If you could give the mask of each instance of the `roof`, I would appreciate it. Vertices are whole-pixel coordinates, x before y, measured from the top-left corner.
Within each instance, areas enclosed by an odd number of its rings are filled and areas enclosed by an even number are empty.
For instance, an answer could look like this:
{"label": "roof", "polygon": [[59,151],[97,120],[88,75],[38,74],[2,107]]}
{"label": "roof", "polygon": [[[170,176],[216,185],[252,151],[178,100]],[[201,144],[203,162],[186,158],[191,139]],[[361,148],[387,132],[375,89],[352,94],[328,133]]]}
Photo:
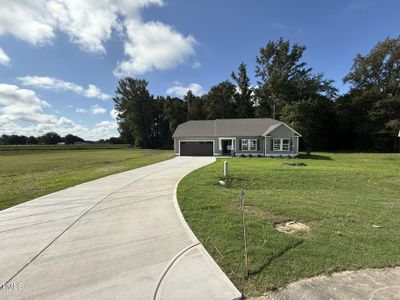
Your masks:
{"label": "roof", "polygon": [[174,132],[173,137],[224,137],[247,136],[260,136],[267,135],[282,124],[286,126],[297,134],[301,135],[295,131],[284,123],[270,118],[248,118],[246,119],[228,119],[206,120],[196,120],[188,121],[179,125]]}

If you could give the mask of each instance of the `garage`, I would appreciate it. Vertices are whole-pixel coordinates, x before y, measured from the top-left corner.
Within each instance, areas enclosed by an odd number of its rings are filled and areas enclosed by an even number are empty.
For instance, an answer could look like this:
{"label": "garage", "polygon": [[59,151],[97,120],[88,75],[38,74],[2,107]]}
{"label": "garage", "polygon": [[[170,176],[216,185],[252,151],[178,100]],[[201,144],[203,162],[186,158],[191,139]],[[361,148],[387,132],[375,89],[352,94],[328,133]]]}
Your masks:
{"label": "garage", "polygon": [[180,155],[183,156],[213,156],[213,142],[211,141],[181,141],[180,144]]}

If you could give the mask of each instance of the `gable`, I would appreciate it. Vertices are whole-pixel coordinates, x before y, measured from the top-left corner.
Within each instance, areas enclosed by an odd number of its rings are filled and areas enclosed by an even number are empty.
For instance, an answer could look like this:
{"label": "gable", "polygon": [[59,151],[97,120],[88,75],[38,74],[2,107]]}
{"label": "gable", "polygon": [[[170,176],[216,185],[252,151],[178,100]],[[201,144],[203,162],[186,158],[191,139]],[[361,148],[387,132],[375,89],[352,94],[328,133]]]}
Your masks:
{"label": "gable", "polygon": [[266,131],[264,135],[266,136],[277,137],[283,137],[287,136],[292,137],[296,136],[301,137],[301,134],[296,131],[285,123],[281,122],[281,123],[271,127]]}

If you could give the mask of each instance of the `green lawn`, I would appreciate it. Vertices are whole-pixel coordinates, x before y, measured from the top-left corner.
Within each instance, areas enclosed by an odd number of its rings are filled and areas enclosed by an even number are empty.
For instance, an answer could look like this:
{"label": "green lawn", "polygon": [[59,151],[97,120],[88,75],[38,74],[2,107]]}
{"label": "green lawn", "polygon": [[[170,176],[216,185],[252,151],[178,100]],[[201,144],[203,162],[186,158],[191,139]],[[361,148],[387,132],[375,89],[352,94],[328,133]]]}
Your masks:
{"label": "green lawn", "polygon": [[39,146],[28,146],[34,148],[27,150],[25,149],[3,150],[8,147],[0,147],[0,210],[43,195],[56,191],[87,181],[115,173],[144,166],[171,158],[173,155],[172,151],[158,150],[144,150],[129,148],[125,146],[116,147],[120,149],[99,149],[92,146],[91,149],[78,150],[73,146],[61,146],[65,150],[48,150],[48,148]]}
{"label": "green lawn", "polygon": [[[184,215],[193,231],[217,262],[242,292],[246,295],[258,295],[267,290],[277,288],[299,279],[332,272],[370,267],[375,268],[400,265],[400,154],[341,154],[319,153],[311,159],[229,158],[230,176],[228,187],[221,187],[218,183],[222,176],[224,159],[191,173],[182,180],[178,188],[178,199]],[[250,270],[250,276],[248,280],[243,279],[243,241],[238,196],[240,187],[246,188],[246,218],[248,234]],[[283,220],[294,220],[307,224],[312,230],[308,233],[284,234],[277,231],[272,224]],[[287,166],[284,162],[304,162],[308,166]],[[383,226],[378,229],[372,225]]]}

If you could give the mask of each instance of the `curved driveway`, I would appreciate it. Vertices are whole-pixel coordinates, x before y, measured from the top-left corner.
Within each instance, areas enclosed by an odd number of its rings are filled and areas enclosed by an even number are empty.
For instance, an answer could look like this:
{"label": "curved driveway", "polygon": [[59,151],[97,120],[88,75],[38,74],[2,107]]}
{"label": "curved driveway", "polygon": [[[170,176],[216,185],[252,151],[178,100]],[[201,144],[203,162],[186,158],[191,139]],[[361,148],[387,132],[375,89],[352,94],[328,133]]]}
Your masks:
{"label": "curved driveway", "polygon": [[92,181],[41,197],[0,212],[0,298],[25,299],[163,299],[233,299],[242,296],[215,263],[187,227],[175,202],[175,188],[180,178],[195,169],[213,162],[214,158],[178,157],[167,161]]}

